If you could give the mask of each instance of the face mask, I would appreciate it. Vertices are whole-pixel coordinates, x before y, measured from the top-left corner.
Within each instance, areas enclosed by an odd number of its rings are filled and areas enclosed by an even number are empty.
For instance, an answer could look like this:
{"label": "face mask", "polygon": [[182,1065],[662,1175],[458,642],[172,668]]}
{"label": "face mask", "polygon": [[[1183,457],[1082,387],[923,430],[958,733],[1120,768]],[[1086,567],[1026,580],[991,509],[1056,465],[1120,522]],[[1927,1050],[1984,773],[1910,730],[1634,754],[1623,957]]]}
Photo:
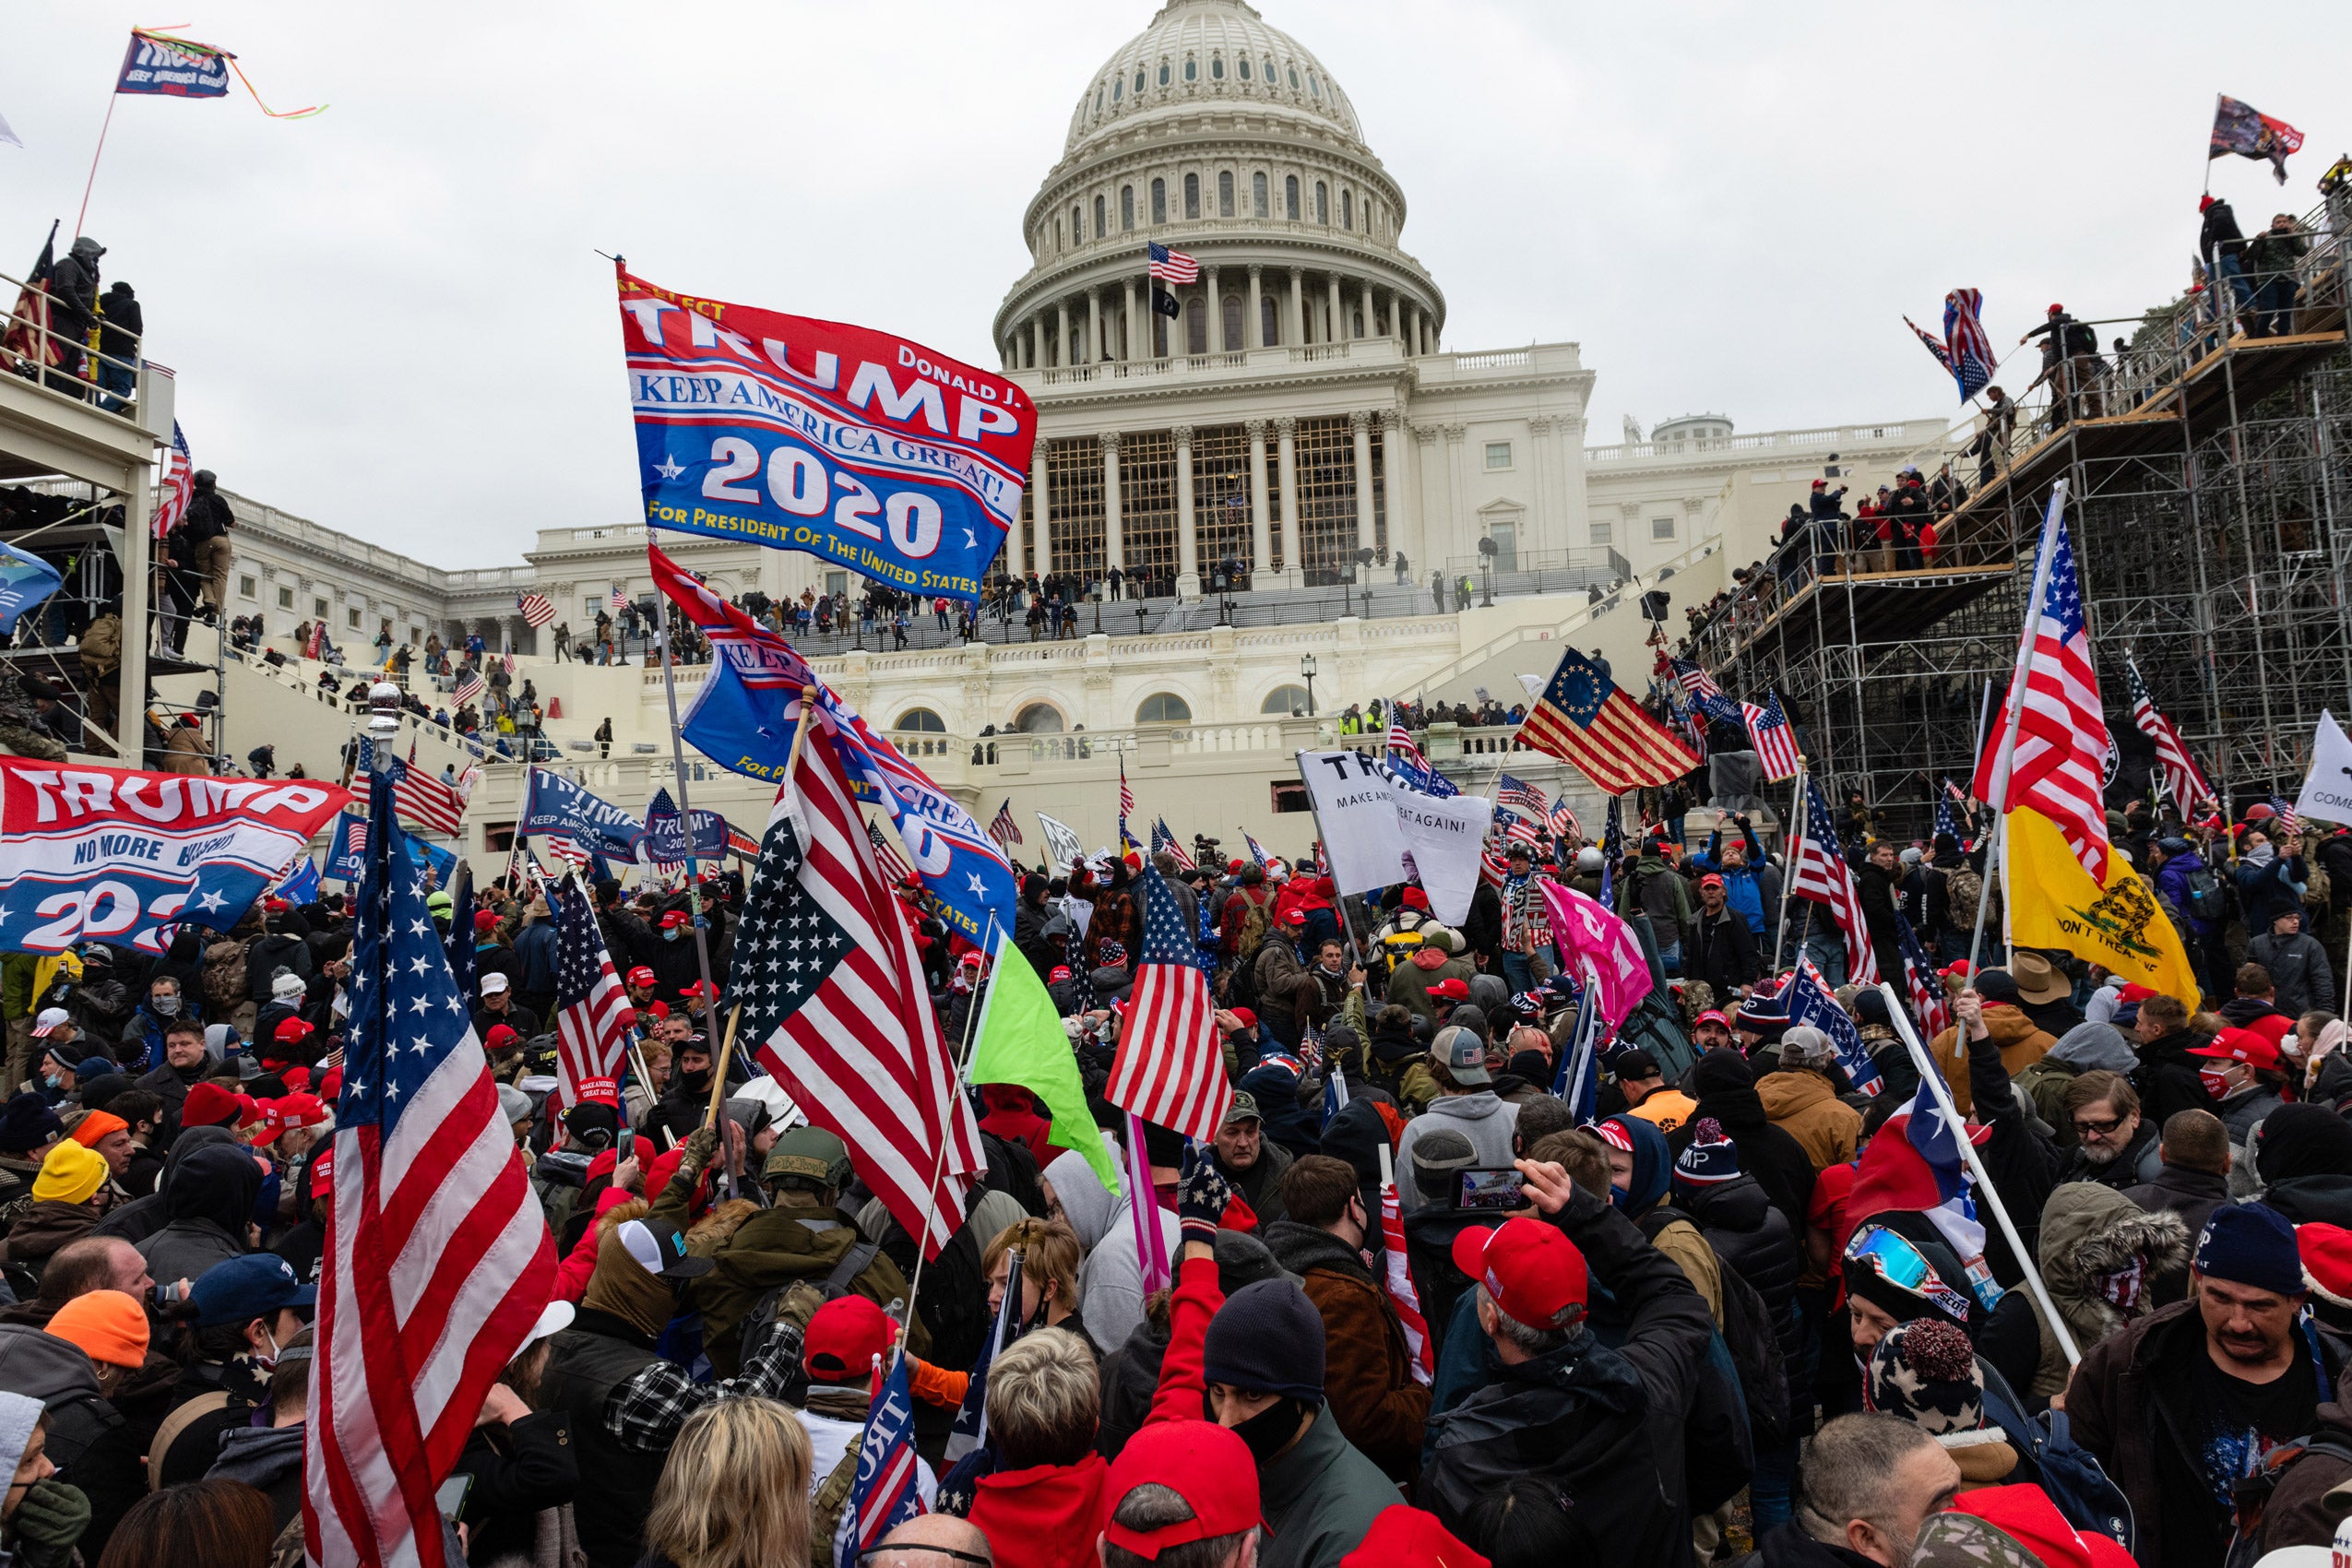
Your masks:
{"label": "face mask", "polygon": [[150,1010],[159,1016],[167,1018],[174,1016],[179,1013],[181,1005],[178,996],[157,996],[150,1000]]}
{"label": "face mask", "polygon": [[1272,1405],[1231,1429],[1245,1443],[1257,1465],[1263,1466],[1272,1460],[1298,1433],[1306,1412],[1299,1402],[1288,1396],[1281,1396]]}
{"label": "face mask", "polygon": [[2209,1096],[2215,1099],[2226,1098],[2230,1091],[2227,1071],[2207,1067],[2200,1070],[2199,1076]]}

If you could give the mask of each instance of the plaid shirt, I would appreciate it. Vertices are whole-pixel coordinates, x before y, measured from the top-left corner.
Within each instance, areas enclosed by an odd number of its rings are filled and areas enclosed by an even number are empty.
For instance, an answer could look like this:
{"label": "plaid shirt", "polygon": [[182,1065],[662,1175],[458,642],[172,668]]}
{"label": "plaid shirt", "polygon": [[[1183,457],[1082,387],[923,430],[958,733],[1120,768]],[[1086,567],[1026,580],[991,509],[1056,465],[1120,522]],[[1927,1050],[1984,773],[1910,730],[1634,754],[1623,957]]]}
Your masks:
{"label": "plaid shirt", "polygon": [[746,1360],[742,1374],[731,1381],[702,1384],[693,1383],[684,1368],[666,1360],[653,1362],[612,1391],[606,1403],[602,1418],[608,1432],[624,1447],[639,1453],[659,1454],[669,1451],[686,1420],[707,1406],[727,1398],[778,1398],[800,1375],[803,1331],[788,1321],[778,1320],[762,1348]]}

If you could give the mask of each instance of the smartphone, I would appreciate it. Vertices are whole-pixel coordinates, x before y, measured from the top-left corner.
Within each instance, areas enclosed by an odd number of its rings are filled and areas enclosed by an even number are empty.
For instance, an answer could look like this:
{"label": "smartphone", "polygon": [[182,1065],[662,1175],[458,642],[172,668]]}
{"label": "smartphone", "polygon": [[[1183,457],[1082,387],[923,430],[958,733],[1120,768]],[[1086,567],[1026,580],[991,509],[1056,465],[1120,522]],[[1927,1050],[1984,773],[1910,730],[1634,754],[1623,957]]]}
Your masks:
{"label": "smartphone", "polygon": [[435,1500],[437,1510],[445,1518],[454,1520],[458,1517],[473,1482],[473,1476],[469,1472],[458,1472],[454,1474],[436,1490]]}
{"label": "smartphone", "polygon": [[1473,1168],[1461,1171],[1457,1207],[1464,1210],[1495,1211],[1519,1210],[1533,1206],[1523,1192],[1524,1179],[1515,1168]]}

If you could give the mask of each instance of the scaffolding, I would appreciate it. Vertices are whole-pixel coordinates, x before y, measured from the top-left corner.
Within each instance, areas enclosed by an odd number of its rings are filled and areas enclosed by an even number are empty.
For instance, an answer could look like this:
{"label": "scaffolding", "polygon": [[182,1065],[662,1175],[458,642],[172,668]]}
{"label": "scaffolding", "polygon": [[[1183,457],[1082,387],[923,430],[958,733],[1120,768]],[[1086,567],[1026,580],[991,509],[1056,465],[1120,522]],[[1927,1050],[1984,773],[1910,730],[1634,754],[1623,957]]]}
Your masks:
{"label": "scaffolding", "polygon": [[2157,707],[2177,725],[2227,806],[2298,791],[2321,710],[2352,707],[2352,357],[2346,353],[2345,285],[2352,227],[2338,202],[2304,221],[2313,244],[2297,267],[2294,309],[2270,318],[2271,336],[2250,335],[2248,316],[2199,292],[2136,320],[2134,337],[2095,368],[2061,366],[2043,401],[2020,407],[2013,428],[1971,422],[1944,454],[1976,491],[1938,523],[1933,553],[1895,562],[1887,552],[1822,552],[1817,540],[1798,540],[1693,636],[1693,647],[1729,691],[1782,693],[1820,778],[1840,791],[1859,790],[1903,837],[1930,833],[1943,778],[1968,783],[1987,712],[2012,672],[2044,508],[2055,481],[2067,481],[2066,508],[2114,752],[2109,802],[2146,793],[2153,754],[2122,700],[2124,659],[2132,658]]}

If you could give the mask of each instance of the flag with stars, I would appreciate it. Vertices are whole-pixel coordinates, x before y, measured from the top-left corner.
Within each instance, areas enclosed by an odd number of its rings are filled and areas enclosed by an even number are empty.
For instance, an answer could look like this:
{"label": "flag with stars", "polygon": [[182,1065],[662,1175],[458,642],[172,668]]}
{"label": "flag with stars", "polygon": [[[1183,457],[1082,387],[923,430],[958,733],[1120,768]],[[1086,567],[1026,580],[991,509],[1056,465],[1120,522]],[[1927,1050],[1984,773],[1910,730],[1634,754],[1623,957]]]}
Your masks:
{"label": "flag with stars", "polygon": [[1522,742],[1574,766],[1603,790],[1614,794],[1644,786],[1665,786],[1697,766],[1700,758],[1582,653],[1571,647],[1518,731]]}
{"label": "flag with stars", "polygon": [[[2104,761],[2113,745],[2103,712],[2073,551],[2062,517],[2064,482],[2053,485],[2041,546],[2049,569],[2028,661],[1987,732],[1972,794],[2003,813],[2025,806],[2056,823],[2085,869],[2103,886],[2110,850],[2103,802]],[[2002,756],[2012,711],[2020,712],[2013,755]]]}
{"label": "flag with stars", "polygon": [[1208,1143],[1220,1126],[1232,1097],[1213,1018],[1214,1005],[1178,901],[1157,868],[1146,865],[1139,877],[1143,919],[1143,938],[1123,1030],[1104,1099],[1146,1121]]}
{"label": "flag with stars", "polygon": [[860,1177],[932,1257],[964,1221],[968,1178],[986,1164],[968,1099],[955,1090],[955,1072],[906,922],[900,918],[831,738],[818,726],[807,735],[798,766],[771,810],[746,897],[735,949],[733,979],[744,1004],[743,1030],[762,1065],[781,1083],[812,1122],[844,1139]]}
{"label": "flag with stars", "polygon": [[426,903],[427,881],[394,816],[388,788],[373,791],[365,871],[356,897],[357,924],[316,1318],[313,1391],[304,1432],[303,1516],[312,1562],[445,1564],[434,1488],[455,1468],[489,1389],[522,1345],[554,1289],[555,1250]]}
{"label": "flag with stars", "polygon": [[572,878],[547,889],[557,921],[556,983],[557,1085],[549,1112],[551,1121],[567,1107],[589,1099],[618,1107],[617,1077],[636,1017],[583,889]]}

